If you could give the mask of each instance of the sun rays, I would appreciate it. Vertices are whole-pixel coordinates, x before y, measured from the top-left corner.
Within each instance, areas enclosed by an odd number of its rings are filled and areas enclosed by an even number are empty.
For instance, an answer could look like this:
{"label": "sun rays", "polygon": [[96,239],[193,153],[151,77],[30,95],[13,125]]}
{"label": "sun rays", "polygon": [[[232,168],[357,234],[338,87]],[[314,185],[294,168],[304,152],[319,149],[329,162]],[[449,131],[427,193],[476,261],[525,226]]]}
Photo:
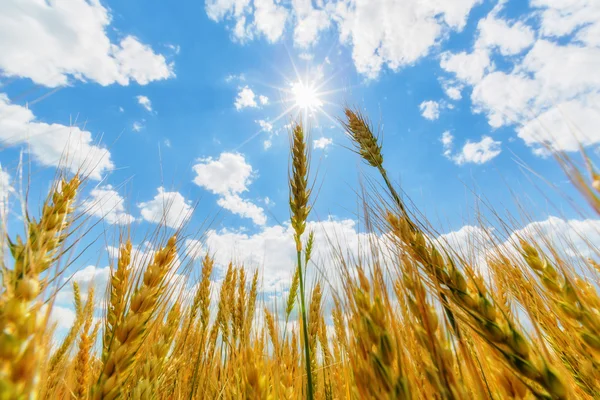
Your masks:
{"label": "sun rays", "polygon": [[[280,112],[275,116],[266,119],[273,126],[282,119],[287,120],[286,124],[294,120],[313,128],[321,125],[324,118],[334,125],[338,125],[339,121],[328,113],[336,114],[335,109],[340,102],[339,98],[335,98],[335,94],[346,91],[345,87],[335,87],[332,83],[341,71],[332,66],[327,57],[322,63],[307,62],[304,72],[300,72],[290,55],[292,74],[287,74],[279,70],[278,74],[274,74],[282,84],[271,82],[261,82],[261,84],[278,92],[279,100],[272,102],[271,106],[279,107]],[[237,150],[265,132],[261,128],[237,146],[234,150]]]}

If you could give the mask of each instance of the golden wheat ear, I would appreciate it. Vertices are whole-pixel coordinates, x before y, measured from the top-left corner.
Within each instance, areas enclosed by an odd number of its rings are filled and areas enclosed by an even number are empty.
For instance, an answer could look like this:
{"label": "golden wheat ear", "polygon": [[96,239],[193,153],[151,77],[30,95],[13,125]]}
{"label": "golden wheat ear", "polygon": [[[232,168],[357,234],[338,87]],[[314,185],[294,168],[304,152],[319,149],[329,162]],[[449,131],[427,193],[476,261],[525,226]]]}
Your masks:
{"label": "golden wheat ear", "polygon": [[74,203],[81,183],[77,175],[68,181],[63,179],[54,188],[49,197],[44,203],[39,221],[26,216],[26,230],[24,239],[18,236],[14,242],[9,239],[8,244],[13,260],[13,270],[4,269],[2,276],[4,289],[0,296],[0,350],[0,387],[5,398],[28,398],[38,391],[40,368],[37,367],[43,359],[43,345],[44,321],[49,315],[49,308],[44,319],[41,310],[42,304],[39,297],[45,283],[40,277],[56,262],[61,250],[61,246],[67,237],[69,228],[73,218]]}
{"label": "golden wheat ear", "polygon": [[359,110],[347,108],[344,111],[346,117],[346,121],[341,121],[347,133],[350,137],[355,147],[355,151],[369,164],[374,167],[378,168],[383,166],[383,162],[382,147],[374,133],[369,123]]}
{"label": "golden wheat ear", "polygon": [[[297,123],[292,128],[290,144],[291,162],[292,166],[289,181],[289,204],[291,216],[291,225],[294,230],[294,238],[296,245],[297,265],[298,277],[300,292],[300,303],[302,322],[305,364],[307,379],[307,396],[309,400],[313,400],[314,396],[313,374],[312,374],[310,349],[308,329],[308,322],[305,295],[305,281],[306,263],[302,269],[302,252],[303,246],[301,237],[305,230],[307,217],[310,211],[309,200],[311,191],[308,185],[309,163],[309,151],[306,142],[305,133],[301,124]],[[305,254],[306,261],[310,256]],[[312,242],[310,247],[312,252]]]}
{"label": "golden wheat ear", "polygon": [[155,312],[160,303],[165,286],[165,279],[173,263],[176,253],[176,237],[174,236],[168,240],[167,244],[156,252],[152,261],[145,271],[141,282],[134,292],[129,303],[129,308],[123,316],[121,324],[117,326],[99,378],[94,388],[93,395],[95,399],[115,399],[124,389],[135,366],[136,354],[147,334],[147,328],[152,323],[151,319],[156,316]]}

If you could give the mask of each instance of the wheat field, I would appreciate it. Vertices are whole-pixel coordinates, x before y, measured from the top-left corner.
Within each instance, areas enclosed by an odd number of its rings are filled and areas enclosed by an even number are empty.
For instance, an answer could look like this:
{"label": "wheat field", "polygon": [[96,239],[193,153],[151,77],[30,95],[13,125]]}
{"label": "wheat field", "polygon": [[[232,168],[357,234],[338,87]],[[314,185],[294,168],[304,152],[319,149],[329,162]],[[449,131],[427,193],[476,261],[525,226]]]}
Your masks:
{"label": "wheat field", "polygon": [[[314,235],[306,226],[315,197],[307,134],[300,123],[290,129],[289,208],[297,259],[295,272],[278,308],[269,306],[261,296],[261,278],[258,267],[229,264],[218,291],[211,283],[217,266],[211,253],[204,254],[199,265],[181,269],[175,261],[185,249],[181,230],[174,236],[155,235],[153,241],[159,249],[149,259],[135,260],[128,231],[121,232],[118,255],[111,267],[109,283],[105,291],[83,291],[73,282],[75,321],[67,333],[59,337],[48,318],[65,268],[64,260],[73,242],[86,240],[77,210],[77,197],[86,181],[84,175],[64,176],[56,181],[38,217],[26,215],[26,231],[21,237],[5,231],[0,302],[0,399],[361,399],[590,399],[600,397],[600,298],[598,294],[600,267],[593,258],[583,254],[564,254],[564,245],[523,235],[506,239],[496,231],[486,230],[492,248],[454,249],[436,239],[427,222],[403,200],[400,188],[388,179],[382,144],[365,117],[355,110],[346,109],[343,123],[355,152],[380,175],[382,190],[368,189],[362,198],[365,229],[371,233],[365,257],[355,259],[337,251],[333,241],[330,249],[336,264],[335,281],[315,273],[311,265]],[[587,162],[588,175],[570,159],[557,154],[557,160],[595,212],[600,213],[600,177]],[[593,243],[588,243],[592,255],[600,255]],[[95,313],[95,304],[101,304],[101,315]]]}

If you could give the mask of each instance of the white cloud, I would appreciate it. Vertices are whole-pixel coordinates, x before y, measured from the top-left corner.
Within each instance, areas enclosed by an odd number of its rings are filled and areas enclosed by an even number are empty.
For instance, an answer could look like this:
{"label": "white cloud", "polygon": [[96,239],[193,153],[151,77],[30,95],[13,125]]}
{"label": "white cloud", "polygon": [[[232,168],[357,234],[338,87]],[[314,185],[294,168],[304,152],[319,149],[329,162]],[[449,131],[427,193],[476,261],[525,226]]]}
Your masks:
{"label": "white cloud", "polygon": [[[226,265],[233,259],[248,268],[259,267],[263,283],[263,288],[266,292],[277,290],[281,291],[282,287],[287,287],[292,278],[296,254],[292,228],[287,224],[263,228],[260,232],[249,234],[245,232],[225,229],[208,231],[206,235],[205,247],[215,254],[217,264]],[[309,275],[320,273],[327,275],[335,273],[336,260],[331,253],[330,239],[339,249],[342,254],[358,257],[360,247],[361,253],[368,250],[367,239],[367,234],[357,232],[357,223],[352,220],[338,220],[329,219],[322,222],[311,222],[307,224],[306,233],[314,229],[315,235],[315,243],[313,251],[313,264],[309,265],[308,270]],[[320,271],[316,271],[315,264]]]}
{"label": "white cloud", "polygon": [[501,153],[501,142],[495,141],[490,136],[483,136],[479,142],[475,142],[467,141],[463,147],[460,153],[454,156],[453,160],[459,165],[466,163],[484,164],[497,156]]}
{"label": "white cloud", "polygon": [[[599,120],[600,74],[597,67],[600,63],[599,36],[594,36],[595,32],[600,33],[600,3],[588,0],[577,0],[569,2],[556,0],[532,0],[531,6],[538,9],[528,17],[534,16],[541,21],[541,30],[534,32],[522,22],[511,23],[498,18],[498,6],[484,19],[480,21],[473,50],[453,55],[446,53],[442,58],[441,64],[444,69],[455,74],[459,80],[472,86],[471,101],[475,112],[485,114],[491,127],[515,126],[519,136],[537,154],[547,154],[547,148],[559,151],[575,151],[580,144],[589,145],[600,143],[600,131],[596,128]],[[504,57],[502,70],[495,71],[487,53],[497,48]],[[523,52],[524,56],[512,57]]]}
{"label": "white cloud", "polygon": [[467,140],[459,153],[453,155],[454,141],[454,136],[448,131],[444,131],[440,139],[443,147],[443,156],[459,165],[467,163],[483,164],[493,159],[501,153],[501,142],[495,141],[490,136],[483,136],[479,142],[474,142]]}
{"label": "white cloud", "polygon": [[518,135],[529,146],[533,147],[539,152],[544,150],[544,144],[548,144],[554,148],[564,151],[578,151],[580,145],[586,146],[600,142],[600,136],[597,132],[600,125],[600,92],[585,96],[578,100],[567,101],[553,107],[536,118],[527,122],[517,129]]}
{"label": "white cloud", "polygon": [[600,23],[596,22],[596,23],[588,25],[583,27],[578,31],[576,36],[577,40],[582,42],[589,46],[600,47]]}
{"label": "white cloud", "polygon": [[257,120],[256,123],[258,123],[262,131],[267,132],[272,132],[273,128],[273,126],[270,122],[263,120]]}
{"label": "white cloud", "polygon": [[151,112],[153,111],[151,102],[149,98],[145,96],[141,95],[139,95],[135,98],[137,98],[139,104],[143,107],[149,112]]}
{"label": "white cloud", "polygon": [[461,94],[462,86],[460,85],[453,85],[445,84],[443,87],[446,94],[449,97],[453,100],[460,100],[462,97],[462,92]]}
{"label": "white cloud", "polygon": [[[436,242],[440,243],[461,257],[485,275],[487,271],[487,259],[500,252],[504,255],[520,258],[519,238],[533,241],[545,251],[548,251],[548,244],[552,244],[552,250],[562,257],[573,258],[582,258],[593,257],[597,255],[594,244],[600,240],[600,220],[596,219],[574,220],[567,220],[553,216],[548,216],[545,220],[530,222],[518,229],[514,228],[507,239],[495,233],[492,227],[471,226],[467,225],[455,231],[444,234],[436,238]],[[550,257],[552,253],[547,253]]]}
{"label": "white cloud", "polygon": [[220,154],[219,159],[208,158],[199,160],[192,168],[196,175],[193,181],[195,184],[208,190],[215,194],[224,195],[230,193],[241,193],[247,190],[248,185],[250,184],[253,176],[253,170],[251,165],[246,162],[243,154],[225,152]]}
{"label": "white cloud", "polygon": [[136,132],[138,132],[142,131],[144,127],[143,123],[138,121],[134,121],[134,122],[132,125],[132,130]]}
{"label": "white cloud", "polygon": [[244,87],[240,89],[238,93],[234,103],[235,107],[238,111],[242,109],[250,107],[253,108],[259,107],[258,106],[255,93],[248,86],[244,86]]}
{"label": "white cloud", "polygon": [[333,145],[333,140],[330,138],[325,137],[321,137],[321,138],[314,140],[313,141],[313,148],[316,149],[325,149],[331,145],[332,143]]}
{"label": "white cloud", "polygon": [[438,102],[430,100],[431,101],[425,101],[420,104],[419,108],[423,117],[429,120],[435,120],[439,118],[440,106]]}
{"label": "white cloud", "polygon": [[569,1],[547,0],[531,0],[531,6],[540,8],[541,14],[541,34],[547,37],[561,37],[573,33],[579,27],[596,28],[600,25],[600,5],[597,1],[591,0],[575,0]]}
{"label": "white cloud", "polygon": [[271,148],[272,146],[272,141],[271,139],[267,139],[263,141],[263,146],[264,150],[267,150]]}
{"label": "white cloud", "polygon": [[269,99],[268,97],[263,95],[259,95],[258,97],[261,105],[267,105],[269,103]]}
{"label": "white cloud", "polygon": [[510,73],[497,72],[486,76],[473,90],[472,101],[476,109],[485,113],[490,124],[495,127],[514,124],[522,124],[518,135],[537,151],[543,142],[558,150],[572,151],[577,149],[578,141],[582,140],[586,145],[600,143],[600,132],[593,128],[598,121],[598,99],[600,95],[600,74],[593,65],[600,65],[600,48],[587,48],[576,45],[560,45],[544,40],[538,40],[520,64]]}
{"label": "white cloud", "polygon": [[494,244],[489,235],[493,235],[490,228],[483,228],[478,226],[466,225],[455,231],[443,234],[435,238],[435,242],[445,248],[451,254],[459,257],[463,259],[468,263],[475,266],[481,272],[485,272],[487,266],[486,255],[494,249]]}
{"label": "white cloud", "polygon": [[511,236],[512,241],[518,243],[518,237],[531,238],[535,240],[541,245],[547,243],[552,243],[556,245],[555,249],[564,255],[569,256],[595,257],[597,254],[595,250],[594,244],[600,242],[600,220],[596,219],[574,220],[567,220],[553,216],[550,216],[545,220],[528,223],[524,228],[514,231]]}
{"label": "white cloud", "polygon": [[100,285],[107,283],[110,276],[110,268],[108,267],[99,268],[93,265],[90,265],[80,270],[79,270],[72,274],[69,280],[81,284],[81,288],[84,294],[85,293],[90,284],[93,283]]}
{"label": "white cloud", "polygon": [[9,208],[9,198],[11,194],[14,190],[11,184],[11,178],[9,174],[0,166],[0,227],[4,226],[6,213]]}
{"label": "white cloud", "polygon": [[286,22],[288,18],[288,12],[286,8],[271,0],[254,0],[255,11],[254,14],[254,25],[257,31],[262,34],[271,42],[275,42],[283,35]]}
{"label": "white cloud", "polygon": [[327,11],[321,8],[314,8],[312,0],[292,0],[293,7],[295,16],[294,39],[295,44],[303,48],[305,48],[313,45],[317,42],[321,31],[327,29],[330,25],[331,21]]}
{"label": "white cloud", "polygon": [[498,48],[501,54],[506,56],[518,54],[532,45],[535,39],[534,32],[530,27],[519,21],[511,25],[505,20],[496,18],[492,13],[485,18],[479,21],[478,26],[479,36],[476,43],[476,47],[494,48]]}
{"label": "white cloud", "polygon": [[132,36],[126,36],[117,43],[112,43],[107,34],[111,18],[107,9],[98,1],[73,0],[68,3],[25,0],[17,3],[5,2],[0,3],[0,69],[5,76],[11,76],[29,78],[36,83],[50,87],[65,85],[72,79],[84,81],[94,81],[102,85],[109,85],[115,83],[126,85],[133,81],[143,85],[155,80],[166,79],[174,76],[173,65],[168,63],[163,55],[158,54]]}
{"label": "white cloud", "polygon": [[377,76],[384,65],[394,70],[411,64],[428,54],[430,50],[448,30],[462,30],[472,7],[481,1],[475,0],[438,1],[426,2],[417,0],[373,2],[369,0],[355,0],[336,3],[335,19],[338,23],[341,43],[351,44],[354,62],[358,72],[372,78]]}
{"label": "white cloud", "polygon": [[254,8],[250,5],[250,0],[205,0],[207,16],[217,22],[224,21],[231,22],[228,26],[232,31],[234,39],[241,42],[245,42],[254,38],[255,33],[262,34],[271,42],[279,40],[283,34],[289,13],[288,9],[280,5],[278,0],[254,0]]}
{"label": "white cloud", "polygon": [[118,224],[123,225],[131,223],[136,219],[134,217],[126,212],[124,198],[110,185],[104,185],[106,186],[97,187],[91,190],[88,198],[82,203],[81,207],[89,214],[101,218],[109,224]]}
{"label": "white cloud", "polygon": [[[295,248],[293,240],[293,229],[286,223],[265,228],[254,234],[227,229],[207,231],[204,246],[197,241],[188,243],[201,255],[206,250],[214,253],[218,264],[225,266],[232,260],[250,268],[259,267],[265,291],[280,291],[288,286],[292,276],[295,263]],[[368,240],[374,236],[359,231],[356,221],[350,220],[335,220],[331,218],[321,222],[308,222],[306,231],[314,231],[315,237],[313,260],[308,268],[309,274],[319,273],[329,277],[338,269],[336,259],[332,253],[332,246],[337,247],[336,252],[355,261],[369,256]],[[539,240],[552,240],[558,246],[562,244],[567,252],[572,255],[577,252],[585,257],[591,254],[590,244],[600,242],[600,220],[563,220],[552,216],[542,221],[530,223],[511,234],[513,239],[518,235],[531,235]],[[495,248],[490,236],[494,233],[492,228],[467,225],[457,230],[443,234],[434,239],[438,243],[448,247],[469,261],[473,261],[480,270],[486,267],[486,257]],[[382,257],[381,262],[387,262]]]}
{"label": "white cloud", "polygon": [[218,159],[209,158],[201,159],[192,168],[196,175],[193,181],[196,185],[202,187],[219,196],[217,203],[222,207],[244,218],[251,218],[253,222],[259,225],[264,225],[266,222],[266,217],[262,208],[257,206],[248,200],[242,199],[239,195],[247,190],[252,181],[254,174],[252,166],[248,164],[242,154],[225,152],[220,154]]}
{"label": "white cloud", "polygon": [[449,131],[444,131],[440,140],[443,146],[443,154],[446,158],[451,159],[452,157],[452,153],[454,137]]}
{"label": "white cloud", "polygon": [[93,285],[97,300],[101,297],[105,290],[110,276],[110,267],[97,267],[93,265],[89,265],[84,268],[76,271],[69,276],[63,278],[63,282],[64,286],[58,291],[56,298],[56,302],[61,305],[72,304],[73,300],[73,290],[72,283],[75,282],[79,283],[82,300],[86,300],[90,285]]}
{"label": "white cloud", "polygon": [[470,84],[474,84],[480,81],[488,70],[493,68],[487,49],[477,49],[472,52],[473,53],[461,52],[455,54],[448,52],[443,53],[440,64],[443,69],[447,71],[455,74],[457,79],[464,81]]}
{"label": "white cloud", "polygon": [[193,210],[190,201],[186,200],[180,193],[175,191],[171,192],[167,192],[163,187],[159,187],[157,195],[151,200],[146,202],[142,202],[138,204],[142,218],[149,222],[163,224],[172,228],[177,229],[190,218]]}
{"label": "white cloud", "polygon": [[[353,60],[358,72],[375,79],[383,68],[387,67],[394,70],[412,64],[429,53],[432,48],[451,31],[459,31],[463,29],[470,10],[482,0],[423,1],[419,0],[383,0],[375,2],[371,0],[343,0],[332,2],[305,0],[294,0],[290,2],[269,2],[269,10],[277,9],[277,17],[269,19],[268,28],[262,28],[265,14],[274,15],[274,12],[266,12],[262,3],[255,0],[253,8],[250,0],[207,0],[206,9],[208,16],[215,21],[226,21],[228,27],[233,33],[234,39],[240,41],[250,40],[255,37],[254,32],[264,33],[271,42],[282,39],[287,19],[292,21],[294,44],[302,49],[316,44],[322,34],[336,24],[340,42],[351,47]],[[283,4],[292,4],[285,8]]]}
{"label": "white cloud", "polygon": [[244,218],[250,218],[257,225],[266,225],[266,216],[263,209],[248,200],[242,198],[237,194],[225,194],[224,196],[218,199],[217,204],[227,210],[231,211],[231,212]]}
{"label": "white cloud", "polygon": [[105,172],[112,170],[114,167],[108,150],[95,144],[91,133],[74,126],[67,126],[55,123],[50,124],[43,122],[38,122],[30,109],[11,103],[6,94],[0,93],[0,142],[7,146],[17,146],[24,145],[25,149],[33,155],[34,159],[44,165],[61,166],[65,167],[71,171],[89,175],[90,179],[99,180]]}
{"label": "white cloud", "polygon": [[[75,312],[70,308],[61,306],[54,304],[50,313],[49,320],[49,325],[51,326],[55,324],[58,330],[66,330],[71,328],[75,320]],[[47,310],[46,305],[44,305],[42,309],[42,314]]]}

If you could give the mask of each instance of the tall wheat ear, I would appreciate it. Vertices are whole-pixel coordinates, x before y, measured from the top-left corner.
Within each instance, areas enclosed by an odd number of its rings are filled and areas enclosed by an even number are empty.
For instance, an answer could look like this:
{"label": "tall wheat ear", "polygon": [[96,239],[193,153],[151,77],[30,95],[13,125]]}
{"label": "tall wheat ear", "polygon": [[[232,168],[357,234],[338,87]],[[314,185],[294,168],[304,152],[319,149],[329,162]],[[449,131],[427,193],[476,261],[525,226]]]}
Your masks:
{"label": "tall wheat ear", "polygon": [[3,290],[0,296],[0,392],[4,398],[28,398],[37,392],[39,370],[38,365],[44,358],[46,349],[40,345],[43,340],[45,319],[41,309],[42,303],[38,298],[46,282],[39,276],[47,271],[60,256],[60,249],[68,234],[68,229],[71,223],[75,200],[81,181],[77,175],[68,181],[62,178],[58,183],[42,206],[42,215],[38,221],[26,215],[26,230],[24,239],[18,236],[14,242],[9,239],[8,244],[13,260],[13,269],[3,268],[2,274]]}
{"label": "tall wheat ear", "polygon": [[137,353],[147,334],[147,328],[158,305],[165,287],[165,279],[171,267],[176,255],[176,237],[172,236],[168,241],[166,245],[157,251],[152,262],[145,270],[142,282],[132,295],[128,310],[123,317],[121,324],[116,327],[112,344],[107,355],[99,378],[94,388],[93,395],[95,399],[106,399],[111,400],[117,398],[125,390],[127,382],[135,365]]}
{"label": "tall wheat ear", "polygon": [[[307,396],[309,400],[313,400],[314,394],[313,375],[311,365],[311,351],[309,341],[308,323],[305,293],[306,263],[302,269],[302,236],[306,227],[306,223],[310,210],[309,199],[311,190],[308,184],[309,166],[309,162],[310,158],[303,126],[297,123],[293,125],[291,135],[290,144],[291,162],[292,166],[289,181],[289,204],[291,216],[291,225],[294,231],[294,238],[296,245],[298,275],[300,291],[300,305],[302,321],[304,354],[307,383]],[[308,256],[304,258],[308,261]]]}

